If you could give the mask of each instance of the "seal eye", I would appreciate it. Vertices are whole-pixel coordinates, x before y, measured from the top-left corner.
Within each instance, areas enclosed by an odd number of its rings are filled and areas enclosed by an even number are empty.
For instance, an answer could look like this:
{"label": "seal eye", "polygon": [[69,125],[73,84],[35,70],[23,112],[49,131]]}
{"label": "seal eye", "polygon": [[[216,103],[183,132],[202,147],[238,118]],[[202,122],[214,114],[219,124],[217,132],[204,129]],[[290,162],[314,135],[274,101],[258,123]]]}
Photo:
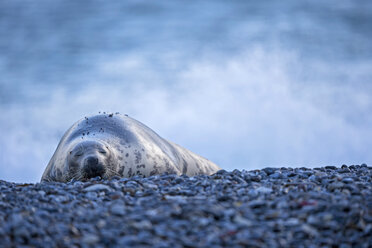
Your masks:
{"label": "seal eye", "polygon": [[80,151],[76,153],[75,154],[74,156],[76,157],[79,157],[83,155],[84,154]]}
{"label": "seal eye", "polygon": [[106,151],[104,150],[100,150],[99,153],[104,154],[106,154]]}

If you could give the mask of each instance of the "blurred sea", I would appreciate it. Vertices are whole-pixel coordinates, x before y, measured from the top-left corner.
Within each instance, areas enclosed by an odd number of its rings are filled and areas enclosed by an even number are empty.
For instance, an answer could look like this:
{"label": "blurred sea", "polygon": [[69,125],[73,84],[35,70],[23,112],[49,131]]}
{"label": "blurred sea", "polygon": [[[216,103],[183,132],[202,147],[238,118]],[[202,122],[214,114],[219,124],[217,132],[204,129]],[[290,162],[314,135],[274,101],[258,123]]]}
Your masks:
{"label": "blurred sea", "polygon": [[372,1],[317,0],[253,1],[237,0],[169,1],[38,0],[1,0],[0,8],[0,180],[20,182],[37,182],[63,134],[76,121],[84,116],[104,111],[126,113],[147,125],[162,136],[210,159],[225,169],[252,169],[270,166],[315,166],[372,163]]}

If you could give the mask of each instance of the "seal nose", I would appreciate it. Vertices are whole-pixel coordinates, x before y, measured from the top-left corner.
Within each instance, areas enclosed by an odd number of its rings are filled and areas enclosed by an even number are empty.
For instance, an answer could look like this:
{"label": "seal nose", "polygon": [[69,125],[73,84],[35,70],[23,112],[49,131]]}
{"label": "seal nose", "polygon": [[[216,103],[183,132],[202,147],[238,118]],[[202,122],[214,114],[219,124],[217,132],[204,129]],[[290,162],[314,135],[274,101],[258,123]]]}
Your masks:
{"label": "seal nose", "polygon": [[98,163],[98,158],[94,157],[88,157],[87,160],[86,164],[87,163],[89,165],[97,165]]}
{"label": "seal nose", "polygon": [[92,178],[94,177],[101,176],[105,173],[104,168],[99,162],[98,158],[93,156],[91,156],[86,159],[84,164],[84,168],[83,168],[85,173],[88,178]]}

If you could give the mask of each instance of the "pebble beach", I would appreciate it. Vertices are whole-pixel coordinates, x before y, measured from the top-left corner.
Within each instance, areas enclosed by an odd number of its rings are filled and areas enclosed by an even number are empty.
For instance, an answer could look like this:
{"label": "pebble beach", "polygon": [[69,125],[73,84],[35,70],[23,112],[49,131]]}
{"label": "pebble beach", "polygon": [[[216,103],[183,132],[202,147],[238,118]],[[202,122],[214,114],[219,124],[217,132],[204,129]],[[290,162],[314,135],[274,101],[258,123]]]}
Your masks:
{"label": "pebble beach", "polygon": [[196,176],[192,177],[167,174],[148,177],[114,178],[110,180],[92,179],[86,182],[18,184],[0,180],[0,247],[194,247],[372,247],[372,167],[364,164],[338,167],[330,166],[315,168],[265,168],[260,170],[244,171],[235,170],[230,172],[222,170],[211,176]]}

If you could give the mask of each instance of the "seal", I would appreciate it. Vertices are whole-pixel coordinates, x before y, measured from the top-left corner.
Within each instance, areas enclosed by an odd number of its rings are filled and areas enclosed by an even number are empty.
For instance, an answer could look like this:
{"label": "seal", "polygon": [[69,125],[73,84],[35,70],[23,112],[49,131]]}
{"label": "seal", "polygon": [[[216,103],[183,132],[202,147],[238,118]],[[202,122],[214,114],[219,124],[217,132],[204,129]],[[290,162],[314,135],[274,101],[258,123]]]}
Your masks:
{"label": "seal", "polygon": [[210,175],[222,169],[212,162],[184,148],[161,137],[148,127],[136,120],[125,115],[104,113],[84,118],[78,121],[71,127],[65,133],[57,147],[41,178],[42,182],[48,181],[67,182],[73,180],[85,180],[99,176],[104,179],[108,179],[114,176],[125,177],[132,177],[137,175],[146,177],[167,172],[180,175],[183,174],[190,176],[202,174]]}

